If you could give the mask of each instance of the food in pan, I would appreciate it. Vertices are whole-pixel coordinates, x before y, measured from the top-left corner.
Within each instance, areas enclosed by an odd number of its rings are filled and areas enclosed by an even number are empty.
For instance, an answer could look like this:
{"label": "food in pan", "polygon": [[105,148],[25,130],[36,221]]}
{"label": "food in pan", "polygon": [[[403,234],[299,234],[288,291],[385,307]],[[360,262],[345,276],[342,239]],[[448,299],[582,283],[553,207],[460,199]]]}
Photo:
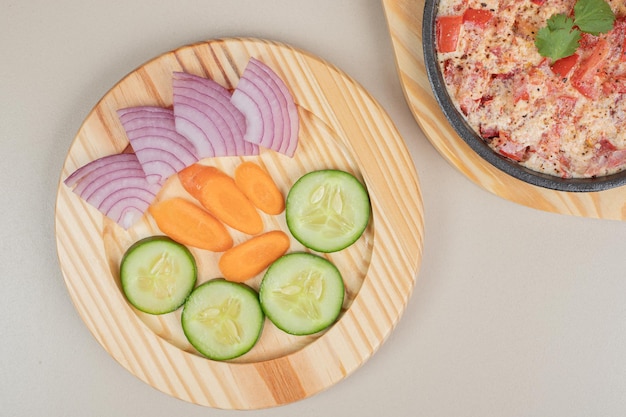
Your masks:
{"label": "food in pan", "polygon": [[437,58],[447,90],[455,106],[475,132],[496,152],[532,170],[564,178],[590,178],[612,174],[626,169],[626,2],[618,0],[440,0],[437,11],[436,26]]}

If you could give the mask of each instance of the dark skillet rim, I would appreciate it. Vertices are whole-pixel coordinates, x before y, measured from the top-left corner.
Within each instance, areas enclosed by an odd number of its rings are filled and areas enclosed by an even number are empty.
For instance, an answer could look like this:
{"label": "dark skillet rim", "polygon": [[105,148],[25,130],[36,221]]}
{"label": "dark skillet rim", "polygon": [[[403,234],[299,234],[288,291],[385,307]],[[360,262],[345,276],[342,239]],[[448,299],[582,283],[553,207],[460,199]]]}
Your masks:
{"label": "dark skillet rim", "polygon": [[447,90],[437,62],[437,54],[435,46],[435,24],[436,10],[440,0],[425,0],[422,34],[424,61],[429,81],[435,97],[447,119],[459,136],[482,158],[503,172],[513,177],[533,185],[553,190],[571,192],[593,192],[605,190],[621,186],[626,184],[626,171],[610,175],[593,178],[576,178],[566,179],[534,171],[524,167],[492,150],[482,138],[473,130],[454,106]]}

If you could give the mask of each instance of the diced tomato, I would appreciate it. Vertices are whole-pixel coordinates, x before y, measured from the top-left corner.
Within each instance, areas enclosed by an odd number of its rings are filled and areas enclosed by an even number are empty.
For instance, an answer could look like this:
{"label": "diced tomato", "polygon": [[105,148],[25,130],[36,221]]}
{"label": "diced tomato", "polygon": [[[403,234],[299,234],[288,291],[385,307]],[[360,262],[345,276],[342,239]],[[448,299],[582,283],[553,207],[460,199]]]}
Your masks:
{"label": "diced tomato", "polygon": [[602,84],[602,89],[603,93],[608,94],[614,93],[625,94],[626,92],[626,75],[621,75],[619,76],[613,76],[606,80]]}
{"label": "diced tomato", "polygon": [[522,146],[516,143],[508,141],[502,144],[502,145],[498,150],[500,154],[518,162],[528,159],[529,155],[529,150],[528,146]]}
{"label": "diced tomato", "polygon": [[485,95],[481,97],[479,102],[480,106],[483,106],[488,105],[493,101],[494,97],[491,95]]}
{"label": "diced tomato", "polygon": [[480,104],[480,100],[477,100],[470,97],[472,96],[467,96],[462,98],[461,97],[459,105],[462,112],[465,116],[467,116],[472,112],[476,110]]}
{"label": "diced tomato", "polygon": [[562,58],[554,62],[551,66],[552,71],[561,78],[565,78],[569,73],[574,66],[578,61],[579,56],[577,54],[573,54],[568,57]]}
{"label": "diced tomato", "polygon": [[513,96],[513,99],[516,103],[520,101],[527,101],[530,99],[530,95],[528,94],[528,90],[524,89],[522,90],[515,90],[515,92]]}
{"label": "diced tomato", "polygon": [[603,138],[598,141],[599,148],[598,146],[597,150],[597,154],[600,155],[607,155],[617,150],[617,147],[611,142],[605,138]]}
{"label": "diced tomato", "polygon": [[618,167],[626,162],[626,149],[618,149],[615,145],[605,138],[601,138],[597,143],[593,157],[585,174],[589,176],[603,175],[607,169],[612,169]]}
{"label": "diced tomato", "polygon": [[557,110],[557,116],[562,117],[568,117],[572,113],[577,102],[577,98],[565,95],[557,96],[556,102]]}
{"label": "diced tomato", "polygon": [[468,24],[468,22],[477,26],[483,29],[491,19],[493,17],[493,13],[489,10],[485,9],[478,9],[468,8],[463,15],[463,22]]}
{"label": "diced tomato", "polygon": [[463,21],[463,16],[459,15],[460,16],[441,16],[436,19],[436,32],[437,50],[440,52],[452,52],[456,51],[457,46]]}
{"label": "diced tomato", "polygon": [[569,157],[563,154],[559,154],[558,159],[560,166],[561,177],[564,178],[571,178],[572,176],[570,172],[571,170],[571,161]]}
{"label": "diced tomato", "polygon": [[585,78],[580,78],[572,79],[572,85],[583,95],[588,98],[593,100],[599,98],[599,89],[597,85],[596,80],[592,76]]}
{"label": "diced tomato", "polygon": [[529,151],[529,147],[520,144],[512,140],[507,132],[500,131],[497,139],[494,139],[497,143],[494,142],[495,147],[500,154],[515,161],[520,162],[526,160],[530,156]]}
{"label": "diced tomato", "polygon": [[537,5],[541,5],[540,6],[544,4],[546,0],[531,0],[531,2]]}
{"label": "diced tomato", "polygon": [[604,39],[599,39],[592,51],[590,55],[585,58],[574,72],[571,78],[572,85],[582,94],[590,99],[594,99],[598,97],[600,93],[600,89],[596,77],[599,73],[607,59],[610,51],[610,44]]}
{"label": "diced tomato", "polygon": [[488,74],[481,63],[477,63],[471,68],[467,68],[459,74],[457,94],[456,95],[461,111],[466,115],[474,111],[481,103],[481,98],[485,95],[483,94],[489,82]]}
{"label": "diced tomato", "polygon": [[616,150],[612,152],[608,159],[608,168],[615,168],[621,166],[623,166],[626,162],[626,149],[619,149],[621,150]]}
{"label": "diced tomato", "polygon": [[517,73],[513,78],[513,89],[512,87],[513,93],[514,103],[518,103],[520,101],[528,101],[530,97],[528,90],[528,78],[525,74],[521,73]]}
{"label": "diced tomato", "polygon": [[497,127],[493,126],[487,126],[482,124],[479,126],[479,130],[481,135],[484,139],[490,140],[499,136],[499,130]]}
{"label": "diced tomato", "polygon": [[459,72],[455,71],[454,65],[451,59],[446,59],[443,64],[443,73],[444,79],[447,85],[453,86],[457,85],[456,81],[458,77],[458,73]]}

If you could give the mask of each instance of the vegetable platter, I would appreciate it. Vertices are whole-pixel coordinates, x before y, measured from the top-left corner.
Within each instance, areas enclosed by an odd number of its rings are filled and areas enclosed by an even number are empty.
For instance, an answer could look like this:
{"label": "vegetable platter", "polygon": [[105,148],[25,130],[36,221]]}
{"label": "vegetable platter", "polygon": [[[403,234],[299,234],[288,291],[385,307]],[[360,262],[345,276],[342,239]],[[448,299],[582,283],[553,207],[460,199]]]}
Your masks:
{"label": "vegetable platter", "polygon": [[422,16],[425,0],[382,0],[394,49],[399,77],[405,93],[405,97],[416,120],[430,142],[447,161],[475,184],[496,195],[522,205],[537,209],[556,213],[602,219],[626,221],[626,194],[623,186],[598,192],[578,192],[574,193],[554,190],[532,185],[504,173],[481,158],[462,140],[448,121],[435,98],[429,82],[424,63],[422,36]]}
{"label": "vegetable platter", "polygon": [[[255,409],[273,407],[301,400],[328,388],[354,372],[380,347],[400,318],[415,284],[421,261],[423,238],[423,209],[418,177],[406,146],[388,115],[363,88],[340,70],[316,57],[285,44],[250,38],[226,38],[197,43],[165,53],[137,68],[116,84],[89,113],[71,145],[60,177],[56,207],[56,236],[59,259],[67,288],[77,311],[95,338],[118,363],[149,385],[176,398],[206,406],[225,409]],[[292,156],[261,147],[257,155],[208,157],[198,163],[216,167],[230,176],[243,163],[251,161],[266,169],[284,196],[301,176],[316,170],[338,169],[354,175],[368,190],[371,206],[371,219],[361,237],[349,247],[332,253],[316,253],[333,263],[344,277],[345,297],[338,320],[328,328],[315,334],[299,336],[283,332],[267,322],[255,347],[243,356],[224,361],[209,360],[193,348],[182,331],[180,310],[160,315],[145,314],[131,305],[124,296],[119,273],[120,262],[126,250],[141,239],[163,234],[149,211],[127,228],[121,226],[74,193],[63,181],[80,167],[103,156],[127,152],[129,143],[118,115],[119,109],[137,106],[172,107],[172,73],[183,72],[212,79],[232,90],[252,57],[272,68],[292,91],[299,118],[298,146]],[[197,262],[197,285],[220,276],[217,253],[189,246]],[[290,234],[284,213],[261,214],[265,231],[278,230],[290,237],[289,253],[310,251]],[[182,195],[186,192],[175,174],[158,189],[156,203]],[[234,230],[232,236],[235,246],[247,240],[245,234]],[[258,291],[260,275],[245,282]]]}

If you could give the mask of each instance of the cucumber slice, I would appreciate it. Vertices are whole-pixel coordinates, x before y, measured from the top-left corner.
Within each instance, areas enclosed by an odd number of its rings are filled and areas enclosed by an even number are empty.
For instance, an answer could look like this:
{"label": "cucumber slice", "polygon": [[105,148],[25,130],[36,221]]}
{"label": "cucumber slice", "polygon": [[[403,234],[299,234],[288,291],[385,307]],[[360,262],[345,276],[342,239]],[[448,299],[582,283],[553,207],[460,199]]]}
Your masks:
{"label": "cucumber slice", "polygon": [[181,320],[183,331],[190,343],[203,355],[214,360],[224,360],[236,358],[246,353],[255,345],[261,334],[264,321],[264,315],[260,306],[257,293],[251,288],[244,284],[227,281],[221,278],[209,281],[197,287],[191,294],[184,305]]}
{"label": "cucumber slice", "polygon": [[339,271],[331,262],[319,256],[308,253],[292,253],[283,256],[273,263],[266,272],[261,282],[259,295],[262,309],[268,318],[280,329],[288,333],[296,335],[306,335],[316,333],[326,328],[335,322],[341,311],[344,298],[344,287],[343,280]]}
{"label": "cucumber slice", "polygon": [[151,314],[163,314],[171,312],[179,308],[184,302],[195,286],[197,277],[197,267],[194,257],[185,246],[165,236],[154,236],[139,240],[130,246],[122,258],[120,266],[120,278],[123,291],[128,301],[139,310]]}
{"label": "cucumber slice", "polygon": [[298,241],[307,247],[319,252],[335,252],[343,249],[354,243],[362,234],[367,226],[371,212],[369,197],[365,187],[352,175],[344,171],[336,170],[321,170],[308,173],[298,179],[289,191],[286,201],[286,219],[289,230]]}

